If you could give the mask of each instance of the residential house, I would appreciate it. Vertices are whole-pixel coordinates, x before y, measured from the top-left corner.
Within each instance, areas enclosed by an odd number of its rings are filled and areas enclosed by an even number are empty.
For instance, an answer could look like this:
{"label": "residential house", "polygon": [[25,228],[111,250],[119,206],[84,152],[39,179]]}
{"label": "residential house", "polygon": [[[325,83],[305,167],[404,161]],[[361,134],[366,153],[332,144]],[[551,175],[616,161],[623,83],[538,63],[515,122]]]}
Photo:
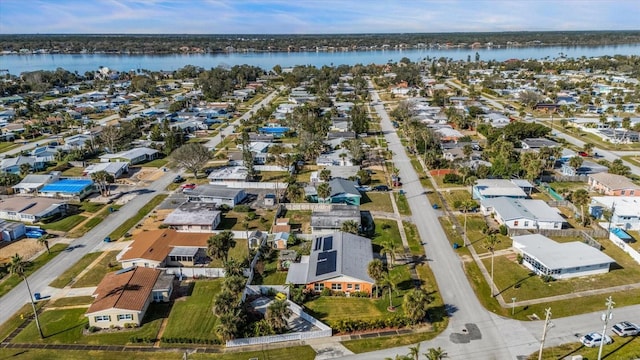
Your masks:
{"label": "residential house", "polygon": [[117,255],[116,259],[121,263],[123,268],[134,266],[139,266],[155,268],[160,267],[186,267],[202,264],[206,264],[210,261],[206,254],[206,250],[208,246],[208,240],[211,234],[203,233],[197,233],[179,232],[173,229],[161,229],[142,232],[133,236],[133,242],[124,249]]}
{"label": "residential house", "polygon": [[603,196],[601,197],[592,197],[589,209],[589,214],[598,219],[603,218],[605,210],[609,212],[611,215],[609,222],[612,227],[617,227],[626,230],[631,230],[640,231],[640,197],[634,196]]}
{"label": "residential house", "polygon": [[575,169],[570,166],[568,162],[562,162],[561,165],[561,170],[560,170],[563,175],[570,176],[588,175],[600,173],[606,173],[609,169],[605,166],[589,160],[585,160],[579,168]]}
{"label": "residential house", "polygon": [[312,242],[310,256],[303,256],[299,263],[291,263],[287,275],[286,283],[291,283],[304,286],[309,290],[316,292],[320,292],[326,288],[334,291],[347,293],[360,292],[370,294],[375,281],[368,275],[367,266],[373,259],[372,240],[352,234],[341,232],[337,232],[316,237]]}
{"label": "residential house", "polygon": [[54,182],[59,180],[60,172],[52,172],[49,174],[40,175],[36,174],[30,174],[25,177],[21,182],[13,186],[12,187],[15,193],[22,195],[26,195],[38,193],[37,192],[48,183]]}
{"label": "residential house", "polygon": [[85,134],[76,134],[63,139],[64,143],[62,147],[63,150],[68,151],[76,149],[83,149],[87,143],[88,144],[94,142],[95,138],[93,135]]}
{"label": "residential house", "polygon": [[197,186],[191,191],[185,193],[187,197],[187,201],[192,202],[215,203],[218,207],[225,205],[233,207],[242,202],[245,198],[247,196],[244,189],[240,188],[232,188],[221,185],[214,185],[205,184]]}
{"label": "residential house", "polygon": [[104,171],[111,175],[116,179],[127,173],[129,168],[129,163],[116,161],[117,162],[107,162],[95,163],[90,165],[85,168],[83,172],[83,176],[90,176],[95,173],[102,171]]}
{"label": "residential house", "polygon": [[226,182],[248,181],[248,169],[243,166],[229,166],[227,167],[217,168],[210,172],[208,176],[209,182],[213,185],[218,184],[222,184]]}
{"label": "residential house", "polygon": [[602,173],[590,174],[588,178],[588,182],[590,190],[598,192],[605,195],[614,196],[640,196],[640,187],[634,183],[628,178],[624,176],[610,173],[600,172]]}
{"label": "residential house", "polygon": [[160,152],[154,149],[143,147],[128,150],[113,154],[105,154],[100,156],[100,161],[103,162],[120,162],[120,161],[129,163],[131,165],[142,163],[154,160],[160,156]]}
{"label": "residential house", "polygon": [[34,156],[24,156],[20,155],[12,158],[5,158],[0,161],[0,172],[10,173],[15,174],[20,174],[20,169],[23,164],[28,164],[33,171],[39,171],[43,170],[46,166],[46,162]]}
{"label": "residential house", "polygon": [[327,211],[313,211],[311,215],[311,223],[312,233],[325,233],[340,230],[343,224],[348,221],[354,221],[359,227],[361,224],[361,216],[359,206],[354,205],[336,204],[332,204],[330,209]]}
{"label": "residential house", "polygon": [[597,249],[579,241],[560,243],[554,241],[540,234],[532,234],[512,237],[513,242],[513,246],[522,256],[523,261],[522,264],[539,275],[550,276],[556,279],[563,279],[607,273],[610,269],[610,265],[616,261]]}
{"label": "residential house", "polygon": [[486,215],[493,215],[495,219],[499,224],[504,225],[511,229],[529,229],[533,230],[542,229],[562,229],[567,221],[560,215],[559,210],[551,207],[543,200],[529,199],[522,199],[503,197],[485,199],[481,201],[481,211]]}
{"label": "residential house", "polygon": [[216,203],[190,202],[185,202],[169,214],[162,223],[173,229],[182,232],[211,233],[220,224],[221,218],[221,212],[216,210]]}
{"label": "residential house", "polygon": [[544,147],[552,148],[560,146],[558,145],[560,144],[554,141],[544,138],[527,138],[522,140],[521,141],[521,145],[522,149],[529,150],[537,150]]}
{"label": "residential house", "polygon": [[22,223],[4,220],[0,220],[0,240],[3,241],[9,242],[17,240],[21,238],[25,235],[26,231],[26,226]]}
{"label": "residential house", "polygon": [[331,203],[338,204],[356,205],[359,206],[360,204],[360,200],[362,196],[355,186],[359,185],[354,181],[348,180],[341,178],[334,178],[329,181],[329,185],[331,189]]}
{"label": "residential house", "polygon": [[[490,198],[503,197],[517,198],[524,199],[529,197],[523,188],[515,184],[512,180],[496,179],[479,179],[473,187],[472,190],[472,198],[482,200]],[[533,187],[530,183],[528,186],[529,189]]]}
{"label": "residential house", "polygon": [[272,248],[276,249],[277,250],[286,250],[287,248],[288,242],[290,235],[288,232],[276,232],[278,233],[274,233],[272,239],[270,240],[272,244]]}
{"label": "residential house", "polygon": [[58,199],[45,198],[39,197],[32,197],[20,196],[18,197],[8,197],[0,200],[0,219],[3,219],[28,223],[33,223],[45,218],[61,213],[67,212],[67,203]]}
{"label": "residential house", "polygon": [[83,199],[95,191],[93,180],[66,179],[62,179],[48,184],[41,188],[39,194],[46,197],[65,198],[70,198],[79,200]]}
{"label": "residential house", "polygon": [[504,115],[499,113],[490,113],[483,116],[485,122],[490,124],[491,126],[496,128],[500,128],[504,127],[510,123],[510,119]]}
{"label": "residential house", "polygon": [[173,288],[173,275],[166,275],[161,270],[141,267],[133,267],[114,272],[108,273],[99,284],[93,294],[95,298],[85,315],[89,320],[89,326],[107,329],[114,327],[125,327],[125,325],[133,324],[140,326],[151,302],[168,302],[171,296]]}

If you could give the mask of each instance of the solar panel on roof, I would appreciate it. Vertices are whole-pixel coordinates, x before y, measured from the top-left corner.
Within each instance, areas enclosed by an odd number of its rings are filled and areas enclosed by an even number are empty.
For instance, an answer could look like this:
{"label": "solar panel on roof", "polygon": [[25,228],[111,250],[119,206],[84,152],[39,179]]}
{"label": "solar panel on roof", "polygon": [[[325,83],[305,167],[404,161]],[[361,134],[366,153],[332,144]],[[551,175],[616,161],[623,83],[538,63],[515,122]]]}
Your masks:
{"label": "solar panel on roof", "polygon": [[316,270],[316,276],[327,274],[336,271],[337,251],[333,251],[325,252],[318,254],[318,260]]}
{"label": "solar panel on roof", "polygon": [[323,251],[327,251],[332,250],[333,237],[331,236],[327,236],[329,237],[325,237],[324,240],[322,249]]}

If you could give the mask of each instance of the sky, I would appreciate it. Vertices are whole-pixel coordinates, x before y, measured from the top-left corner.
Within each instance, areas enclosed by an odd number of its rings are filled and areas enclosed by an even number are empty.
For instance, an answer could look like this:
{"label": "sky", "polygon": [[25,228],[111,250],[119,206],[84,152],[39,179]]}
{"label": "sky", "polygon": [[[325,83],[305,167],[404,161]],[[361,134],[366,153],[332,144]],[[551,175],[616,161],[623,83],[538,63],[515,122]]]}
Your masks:
{"label": "sky", "polygon": [[115,33],[154,34],[284,34],[466,32],[601,30],[640,30],[640,0],[388,0],[0,0],[0,34],[69,33],[92,34]]}

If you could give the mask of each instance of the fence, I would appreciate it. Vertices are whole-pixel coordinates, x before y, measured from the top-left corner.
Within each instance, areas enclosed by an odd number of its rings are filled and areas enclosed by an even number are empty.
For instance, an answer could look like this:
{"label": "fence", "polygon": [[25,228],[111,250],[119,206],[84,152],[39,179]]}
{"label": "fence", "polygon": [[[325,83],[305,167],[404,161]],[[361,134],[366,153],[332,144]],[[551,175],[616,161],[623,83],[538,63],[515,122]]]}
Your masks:
{"label": "fence", "polygon": [[222,268],[191,267],[185,267],[177,268],[173,267],[171,268],[165,268],[166,273],[178,277],[189,277],[194,278],[198,277],[217,278],[221,278],[225,276],[225,270]]}
{"label": "fence", "polygon": [[263,344],[288,341],[297,341],[316,338],[328,337],[332,337],[332,329],[328,326],[304,312],[301,307],[288,300],[287,301],[292,312],[319,329],[314,331],[300,332],[286,334],[247,338],[236,339],[227,341],[226,344],[227,347],[232,347]]}
{"label": "fence", "polygon": [[588,180],[588,176],[584,175],[571,176],[565,175],[544,175],[540,177],[540,180],[544,182],[587,182]]}
{"label": "fence", "polygon": [[330,211],[332,206],[331,204],[319,203],[285,203],[281,204],[288,210],[297,211]]}
{"label": "fence", "polygon": [[630,256],[638,263],[640,264],[640,253],[634,249],[614,233],[610,231],[609,236],[609,238],[614,244],[620,248]]}
{"label": "fence", "polygon": [[280,166],[274,165],[254,165],[254,170],[259,171],[287,171],[290,169],[287,167]]}
{"label": "fence", "polygon": [[576,214],[580,214],[581,213],[580,209],[579,209],[572,203],[566,200],[551,200],[553,201],[548,201],[547,204],[552,207],[556,207],[561,206],[569,208],[570,210]]}
{"label": "fence", "polygon": [[515,229],[509,228],[508,230],[509,236],[528,235],[528,234],[537,233],[549,237],[553,236],[560,237],[582,237],[588,240],[587,237],[592,238],[603,238],[607,237],[607,231],[604,229],[592,229],[594,228],[586,229],[537,229],[533,230],[523,229]]}
{"label": "fence", "polygon": [[224,185],[230,188],[256,189],[263,189],[286,190],[289,185],[287,183],[277,182],[258,182],[236,181],[223,181],[221,182],[210,182],[210,184],[217,185]]}
{"label": "fence", "polygon": [[182,233],[208,233],[214,235],[218,234],[224,231],[229,231],[233,233],[233,237],[236,239],[246,239],[248,238],[247,233],[247,231],[243,230],[204,230],[196,229],[186,230],[180,229],[175,231]]}

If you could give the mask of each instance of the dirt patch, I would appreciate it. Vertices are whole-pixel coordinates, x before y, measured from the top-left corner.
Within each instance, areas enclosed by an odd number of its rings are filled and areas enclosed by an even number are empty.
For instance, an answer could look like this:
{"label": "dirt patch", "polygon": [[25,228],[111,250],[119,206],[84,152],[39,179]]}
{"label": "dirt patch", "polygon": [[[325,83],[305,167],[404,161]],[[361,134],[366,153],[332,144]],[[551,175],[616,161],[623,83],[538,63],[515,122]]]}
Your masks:
{"label": "dirt patch", "polygon": [[160,178],[161,178],[164,173],[165,172],[161,169],[148,167],[143,167],[132,177],[135,181],[135,179],[142,181],[154,181]]}
{"label": "dirt patch", "polygon": [[160,210],[156,210],[149,216],[145,218],[139,227],[134,228],[131,232],[134,235],[143,231],[153,230],[157,230],[163,222],[169,213],[170,214],[174,209],[162,209]]}
{"label": "dirt patch", "polygon": [[468,255],[464,255],[460,257],[463,262],[473,262],[473,260],[474,262],[473,257],[472,257]]}
{"label": "dirt patch", "polygon": [[25,238],[6,244],[0,248],[0,263],[4,263],[10,261],[10,258],[16,254],[20,255],[24,259],[28,259],[45,248],[42,245],[38,244],[36,239]]}

